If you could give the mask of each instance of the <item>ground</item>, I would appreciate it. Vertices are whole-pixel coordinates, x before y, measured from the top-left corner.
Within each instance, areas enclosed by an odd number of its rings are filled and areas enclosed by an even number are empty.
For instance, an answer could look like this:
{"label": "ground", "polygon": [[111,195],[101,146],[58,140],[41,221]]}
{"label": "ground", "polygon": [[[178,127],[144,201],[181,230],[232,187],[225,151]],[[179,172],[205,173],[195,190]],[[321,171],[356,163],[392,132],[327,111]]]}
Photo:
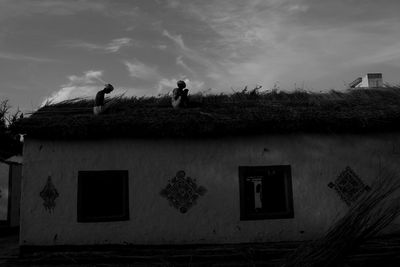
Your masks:
{"label": "ground", "polygon": [[[75,251],[71,250],[67,251],[26,252],[20,256],[17,234],[2,234],[0,238],[0,266],[32,266],[49,267],[54,265],[67,267],[78,266],[118,266],[122,267],[135,266],[189,266],[193,267],[202,266],[279,266],[286,255],[294,250],[301,243],[297,242],[287,242],[257,244],[190,246],[181,246],[167,247],[163,246],[141,247],[125,247],[121,249],[105,248],[96,251],[88,248],[84,250]],[[370,241],[362,246],[360,250],[350,256],[347,261],[347,266],[356,267],[385,266],[389,267],[400,266],[400,236],[385,236]]]}

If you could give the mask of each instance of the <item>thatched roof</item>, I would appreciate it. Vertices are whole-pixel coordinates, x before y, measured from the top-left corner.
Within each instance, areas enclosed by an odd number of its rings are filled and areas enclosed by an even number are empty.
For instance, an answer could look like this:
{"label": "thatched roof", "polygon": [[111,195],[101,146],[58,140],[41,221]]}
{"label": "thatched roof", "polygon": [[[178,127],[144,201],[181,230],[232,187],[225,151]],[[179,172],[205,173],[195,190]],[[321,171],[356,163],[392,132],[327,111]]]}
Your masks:
{"label": "thatched roof", "polygon": [[77,99],[44,106],[29,117],[22,120],[15,124],[14,131],[20,133],[27,133],[28,137],[58,139],[66,139],[128,137],[190,137],[263,134],[268,133],[317,132],[329,133],[356,132],[372,132],[395,131],[400,130],[400,87],[388,87],[377,89],[352,89],[346,92],[312,93],[298,91],[290,93],[273,91],[264,93],[260,93],[256,90],[231,94],[211,95],[204,96],[195,94],[191,96],[191,107],[185,109],[175,110],[170,106],[169,96],[136,98],[115,98],[111,100],[109,107],[105,113],[98,116],[92,115],[93,100]]}

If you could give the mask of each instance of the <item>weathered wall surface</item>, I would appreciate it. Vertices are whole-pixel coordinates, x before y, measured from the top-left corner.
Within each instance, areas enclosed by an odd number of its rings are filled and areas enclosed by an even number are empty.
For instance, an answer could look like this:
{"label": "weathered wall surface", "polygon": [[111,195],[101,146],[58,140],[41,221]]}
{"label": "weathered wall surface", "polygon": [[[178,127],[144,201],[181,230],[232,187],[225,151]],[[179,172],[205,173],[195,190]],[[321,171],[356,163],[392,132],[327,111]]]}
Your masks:
{"label": "weathered wall surface", "polygon": [[10,195],[10,201],[11,203],[9,213],[10,213],[9,220],[9,224],[11,227],[15,227],[19,226],[20,216],[20,209],[21,191],[22,169],[22,165],[18,164],[12,164],[10,165],[11,177],[12,181]]}
{"label": "weathered wall surface", "polygon": [[[326,231],[335,219],[341,216],[348,208],[335,191],[327,186],[349,165],[367,185],[379,174],[380,168],[397,164],[400,159],[400,134],[363,135],[290,135],[194,140],[156,139],[58,142],[31,140],[27,139],[25,143],[21,213],[20,245],[105,244],[170,244],[253,242],[284,240],[298,240],[314,238]],[[291,165],[295,218],[249,221],[240,221],[240,210],[238,166]],[[79,170],[129,170],[129,221],[90,223],[77,223],[77,178]],[[197,183],[208,190],[188,212],[183,214],[171,206],[159,193],[179,170],[184,170],[188,176],[197,179]],[[59,193],[53,213],[46,211],[39,195],[50,175]],[[399,223],[391,227],[399,228]]]}
{"label": "weathered wall surface", "polygon": [[8,216],[8,212],[9,184],[9,165],[5,163],[1,162],[0,163],[0,222],[4,222],[7,221]]}

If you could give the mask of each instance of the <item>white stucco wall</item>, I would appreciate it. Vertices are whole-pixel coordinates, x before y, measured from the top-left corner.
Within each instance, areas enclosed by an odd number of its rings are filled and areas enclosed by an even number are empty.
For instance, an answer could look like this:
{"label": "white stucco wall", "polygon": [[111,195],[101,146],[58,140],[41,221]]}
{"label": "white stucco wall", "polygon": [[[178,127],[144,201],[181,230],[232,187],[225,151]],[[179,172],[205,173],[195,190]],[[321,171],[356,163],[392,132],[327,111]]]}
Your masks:
{"label": "white stucco wall", "polygon": [[[323,233],[348,208],[335,191],[327,186],[349,165],[367,185],[376,176],[382,166],[390,166],[400,161],[400,134],[362,135],[309,135],[284,135],[194,140],[179,140],[169,139],[159,140],[145,139],[55,142],[26,139],[24,150],[23,184],[22,191],[20,245],[105,244],[167,244],[251,242],[310,239]],[[261,166],[291,164],[295,218],[249,221],[240,221],[239,185],[238,166]],[[129,170],[129,221],[90,223],[77,223],[77,178],[79,170]],[[159,193],[178,170],[184,170],[188,176],[197,179],[198,184],[206,187],[207,193],[199,198],[196,205],[184,214],[173,208]],[[52,175],[52,180],[60,195],[53,213],[46,212],[39,194],[45,185],[48,175]],[[399,223],[390,227],[399,229]]]}
{"label": "white stucco wall", "polygon": [[374,78],[369,76],[370,75],[364,75],[366,76],[362,77],[362,82],[360,83],[355,87],[360,88],[374,88],[383,87],[383,81],[382,77],[378,78]]}
{"label": "white stucco wall", "polygon": [[360,88],[368,88],[369,86],[369,82],[368,75],[366,75],[362,77],[362,79],[361,83],[360,83],[355,87]]}

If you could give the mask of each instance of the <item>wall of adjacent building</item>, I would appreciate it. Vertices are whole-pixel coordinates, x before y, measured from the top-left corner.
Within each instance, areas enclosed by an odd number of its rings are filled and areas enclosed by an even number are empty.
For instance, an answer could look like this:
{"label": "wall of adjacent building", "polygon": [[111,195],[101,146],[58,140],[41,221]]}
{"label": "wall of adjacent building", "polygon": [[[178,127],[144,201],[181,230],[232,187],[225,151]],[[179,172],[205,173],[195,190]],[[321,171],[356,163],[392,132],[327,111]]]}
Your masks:
{"label": "wall of adjacent building", "polygon": [[20,208],[21,192],[22,170],[22,165],[20,164],[10,164],[11,179],[10,196],[9,201],[10,199],[9,211],[10,215],[9,216],[9,226],[12,227],[17,227],[19,226],[20,216]]}
{"label": "wall of adjacent building", "polygon": [[5,163],[0,161],[0,222],[7,222],[8,216],[8,204],[9,198],[8,200],[9,190],[9,165]]}
{"label": "wall of adjacent building", "polygon": [[[328,187],[348,165],[365,183],[370,184],[383,168],[392,168],[400,159],[400,134],[360,135],[328,135],[294,134],[238,137],[214,139],[120,139],[89,141],[42,141],[27,138],[25,142],[22,193],[20,245],[151,244],[230,243],[288,240],[304,240],[320,236],[349,209],[332,188]],[[240,221],[239,173],[238,166],[266,166],[270,165],[290,165],[292,174],[294,213],[294,218],[247,221]],[[129,220],[116,222],[77,223],[77,179],[79,170],[129,170]],[[198,185],[206,187],[207,191],[187,213],[181,213],[170,205],[160,192],[179,170],[184,170],[187,176],[196,179]],[[40,193],[46,183],[49,175],[59,194],[54,210],[50,212],[44,208]],[[400,229],[400,222],[391,225],[388,231]]]}
{"label": "wall of adjacent building", "polygon": [[370,88],[376,88],[383,87],[383,82],[382,78],[368,78],[368,84]]}
{"label": "wall of adjacent building", "polygon": [[384,86],[382,77],[375,77],[375,75],[371,74],[373,75],[364,75],[366,76],[362,77],[362,81],[356,86],[354,87],[361,88],[379,88]]}

